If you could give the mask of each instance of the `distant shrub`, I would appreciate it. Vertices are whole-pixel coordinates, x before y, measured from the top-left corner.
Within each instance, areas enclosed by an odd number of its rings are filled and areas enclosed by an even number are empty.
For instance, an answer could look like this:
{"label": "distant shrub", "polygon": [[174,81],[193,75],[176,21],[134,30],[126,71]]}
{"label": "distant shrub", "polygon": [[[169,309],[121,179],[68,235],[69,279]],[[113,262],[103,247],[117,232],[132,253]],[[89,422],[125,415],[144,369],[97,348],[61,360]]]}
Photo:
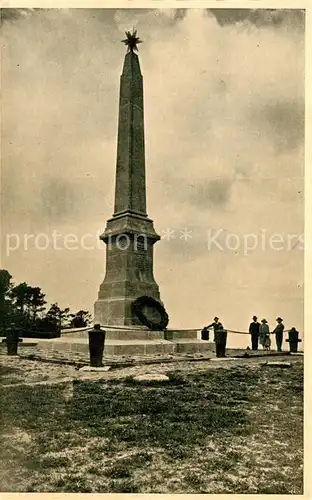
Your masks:
{"label": "distant shrub", "polygon": [[131,477],[131,472],[130,468],[127,464],[123,463],[121,463],[115,465],[109,469],[106,473],[107,477],[118,478],[126,478]]}
{"label": "distant shrub", "polygon": [[167,372],[166,374],[169,378],[170,383],[176,385],[185,384],[187,383],[187,379],[186,378],[183,374],[179,372],[174,371],[172,372]]}
{"label": "distant shrub", "polygon": [[123,481],[112,481],[109,487],[110,492],[119,493],[137,493],[140,491],[138,486],[133,479],[126,479]]}
{"label": "distant shrub", "polygon": [[70,463],[70,461],[68,457],[62,456],[45,456],[41,459],[40,464],[40,468],[48,468],[67,467]]}
{"label": "distant shrub", "polygon": [[133,375],[130,375],[126,376],[123,380],[124,383],[131,385],[135,385],[137,382],[134,380],[134,376]]}

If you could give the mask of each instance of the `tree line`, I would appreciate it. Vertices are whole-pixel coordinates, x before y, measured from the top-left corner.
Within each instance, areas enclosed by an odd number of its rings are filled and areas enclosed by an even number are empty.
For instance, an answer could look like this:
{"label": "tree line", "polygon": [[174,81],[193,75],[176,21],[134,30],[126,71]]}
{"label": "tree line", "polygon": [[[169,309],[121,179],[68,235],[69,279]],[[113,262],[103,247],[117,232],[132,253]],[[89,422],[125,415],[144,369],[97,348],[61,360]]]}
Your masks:
{"label": "tree line", "polygon": [[56,303],[51,304],[48,309],[45,295],[40,287],[34,287],[29,285],[25,282],[16,284],[12,281],[12,275],[6,270],[2,269],[0,272],[0,334],[5,335],[6,329],[11,326],[15,326],[21,330],[21,336],[38,336],[59,335],[61,330],[65,328],[77,328],[89,326],[91,323],[91,315],[88,311],[80,310],[75,313],[71,312],[69,306],[63,309]]}

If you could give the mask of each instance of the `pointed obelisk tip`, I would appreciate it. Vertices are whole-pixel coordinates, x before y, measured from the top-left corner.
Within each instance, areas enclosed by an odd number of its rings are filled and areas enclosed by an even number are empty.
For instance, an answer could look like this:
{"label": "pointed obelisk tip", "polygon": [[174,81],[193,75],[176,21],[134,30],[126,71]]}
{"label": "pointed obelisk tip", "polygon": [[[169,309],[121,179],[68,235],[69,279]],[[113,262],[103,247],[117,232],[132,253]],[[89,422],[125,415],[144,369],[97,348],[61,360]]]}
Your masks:
{"label": "pointed obelisk tip", "polygon": [[127,52],[132,52],[137,51],[138,53],[138,49],[137,45],[142,42],[138,36],[137,38],[137,30],[133,30],[135,29],[133,27],[132,33],[129,31],[125,31],[126,37],[127,38],[121,41],[127,46]]}

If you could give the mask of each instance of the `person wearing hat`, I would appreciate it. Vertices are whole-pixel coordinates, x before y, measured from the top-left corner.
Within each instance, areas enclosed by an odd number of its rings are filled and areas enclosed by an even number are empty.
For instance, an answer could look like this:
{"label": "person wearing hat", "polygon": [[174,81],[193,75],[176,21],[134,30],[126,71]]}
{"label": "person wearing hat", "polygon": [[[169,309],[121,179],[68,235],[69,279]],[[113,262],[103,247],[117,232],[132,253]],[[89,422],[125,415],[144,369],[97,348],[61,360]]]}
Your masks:
{"label": "person wearing hat", "polygon": [[264,318],[263,318],[259,327],[259,340],[264,350],[267,344],[267,337],[269,337],[269,326],[267,320]]}
{"label": "person wearing hat", "polygon": [[277,317],[276,320],[278,324],[277,325],[273,331],[272,333],[275,334],[276,344],[278,353],[282,351],[283,335],[284,327],[283,320],[281,317]]}
{"label": "person wearing hat", "polygon": [[253,316],[253,321],[250,323],[249,328],[249,333],[251,334],[251,338],[252,350],[258,350],[259,333],[260,323],[256,320],[258,319],[257,316]]}
{"label": "person wearing hat", "polygon": [[214,337],[213,341],[215,342],[215,332],[218,330],[223,328],[223,326],[219,320],[219,318],[218,317],[214,317],[214,319],[213,323],[204,328],[206,329],[213,328],[214,332]]}

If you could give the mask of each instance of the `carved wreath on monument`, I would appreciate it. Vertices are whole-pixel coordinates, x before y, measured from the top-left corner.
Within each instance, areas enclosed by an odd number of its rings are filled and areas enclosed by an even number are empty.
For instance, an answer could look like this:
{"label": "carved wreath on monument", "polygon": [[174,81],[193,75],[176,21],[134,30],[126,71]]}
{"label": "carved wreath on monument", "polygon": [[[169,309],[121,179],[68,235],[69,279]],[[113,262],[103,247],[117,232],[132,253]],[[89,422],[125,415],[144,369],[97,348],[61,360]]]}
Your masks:
{"label": "carved wreath on monument", "polygon": [[152,330],[165,330],[168,324],[169,318],[167,313],[165,309],[161,303],[155,299],[151,297],[147,296],[141,296],[132,302],[132,312],[141,322],[143,324]]}

